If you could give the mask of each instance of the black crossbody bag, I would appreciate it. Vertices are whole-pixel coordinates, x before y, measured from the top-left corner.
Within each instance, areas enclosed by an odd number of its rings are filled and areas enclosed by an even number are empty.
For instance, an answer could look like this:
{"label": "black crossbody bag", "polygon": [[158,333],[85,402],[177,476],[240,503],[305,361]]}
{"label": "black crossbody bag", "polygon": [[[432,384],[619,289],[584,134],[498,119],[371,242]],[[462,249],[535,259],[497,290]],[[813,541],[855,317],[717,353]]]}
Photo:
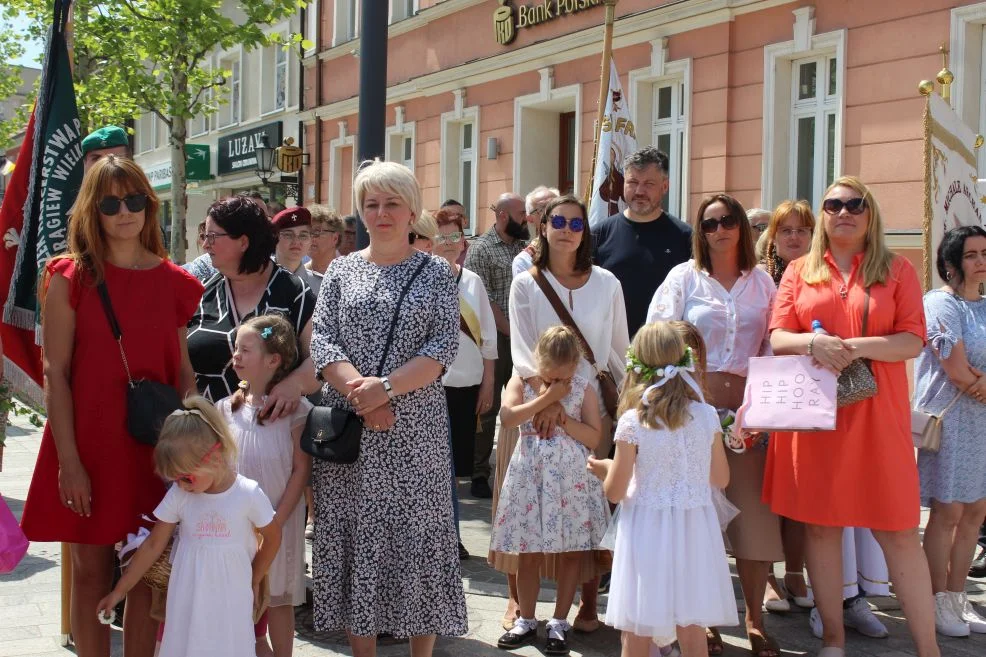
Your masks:
{"label": "black crossbody bag", "polygon": [[[300,442],[302,450],[313,457],[323,461],[344,464],[353,464],[359,456],[361,435],[364,427],[362,418],[351,410],[329,406],[315,406],[309,412]],[[395,312],[377,370],[376,376],[381,377],[390,350],[401,306],[413,283],[430,259],[425,258],[402,290],[395,306]]]}
{"label": "black crossbody bag", "polygon": [[175,410],[181,407],[181,399],[174,386],[147,379],[133,379],[122,343],[122,332],[112,307],[106,282],[102,282],[97,287],[104,311],[119,348],[122,362],[128,379],[127,392],[127,429],[136,441],[151,446],[156,445],[161,428],[166,418]]}

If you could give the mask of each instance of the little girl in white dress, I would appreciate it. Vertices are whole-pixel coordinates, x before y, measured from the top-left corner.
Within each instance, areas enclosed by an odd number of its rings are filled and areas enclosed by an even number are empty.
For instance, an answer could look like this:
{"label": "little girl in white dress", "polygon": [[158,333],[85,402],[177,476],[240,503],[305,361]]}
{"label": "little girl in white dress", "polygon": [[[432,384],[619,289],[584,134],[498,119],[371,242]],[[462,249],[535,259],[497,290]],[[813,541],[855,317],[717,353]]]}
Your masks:
{"label": "little girl in white dress", "polygon": [[269,573],[270,601],[266,624],[262,618],[256,629],[258,657],[288,657],[292,654],[295,624],[294,606],[305,603],[305,556],[304,535],[306,514],[304,504],[300,503],[311,469],[311,457],[301,450],[300,439],[312,403],[302,397],[295,413],[271,421],[263,412],[267,393],[294,368],[298,355],[296,334],[288,321],[278,315],[262,315],[244,322],[237,332],[232,362],[234,370],[242,380],[240,389],[216,405],[229,425],[240,454],[236,466],[240,474],[256,480],[276,509],[275,521],[283,528],[282,543]]}
{"label": "little girl in white dress", "polygon": [[[583,553],[598,548],[608,524],[609,512],[600,484],[586,469],[589,455],[601,438],[599,404],[594,390],[586,379],[576,374],[581,357],[578,339],[572,330],[562,325],[548,328],[541,336],[534,352],[542,390],[537,390],[519,377],[513,377],[507,385],[501,410],[501,424],[505,429],[520,425],[520,437],[512,456],[502,488],[492,531],[491,549],[500,552],[519,553],[518,592],[520,615],[513,628],[499,639],[498,648],[515,649],[533,641],[537,633],[537,622],[534,615],[540,581],[539,569],[544,553],[558,553],[558,584],[554,614],[547,624],[547,641],[544,652],[548,655],[567,655],[568,614],[573,602]],[[533,416],[558,401],[566,412],[551,438],[541,439],[533,425]]]}
{"label": "little girl in white dress", "polygon": [[[163,479],[174,482],[154,513],[158,521],[135,554],[113,591],[98,603],[97,610],[103,623],[109,621],[114,607],[160,557],[180,524],[181,531],[172,548],[172,564],[167,593],[166,619],[159,657],[242,657],[254,654],[255,646],[253,624],[261,594],[262,580],[279,548],[281,533],[270,502],[256,482],[237,474],[232,465],[237,452],[228,428],[215,408],[202,397],[191,397],[165,421],[154,454],[156,470]],[[263,540],[258,550],[257,532]]]}
{"label": "little girl in white dress", "polygon": [[705,627],[738,625],[737,607],[718,517],[712,499],[712,487],[725,487],[729,476],[717,410],[703,402],[701,391],[689,373],[694,370],[691,350],[672,327],[663,322],[644,325],[637,333],[628,353],[628,376],[621,393],[614,460],[590,459],[590,470],[604,480],[605,493],[611,502],[622,502],[615,546],[606,623],[624,631],[622,657],[648,657],[651,642],[668,645],[677,637],[684,657],[707,656]]}

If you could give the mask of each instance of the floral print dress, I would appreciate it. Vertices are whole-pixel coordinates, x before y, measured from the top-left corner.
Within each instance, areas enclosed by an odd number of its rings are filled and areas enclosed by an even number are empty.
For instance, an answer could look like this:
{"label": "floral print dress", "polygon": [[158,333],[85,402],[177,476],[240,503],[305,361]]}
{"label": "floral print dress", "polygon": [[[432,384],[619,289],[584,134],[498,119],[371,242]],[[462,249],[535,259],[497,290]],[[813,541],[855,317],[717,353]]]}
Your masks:
{"label": "floral print dress", "polygon": [[[557,427],[551,439],[540,439],[530,420],[521,426],[520,438],[512,455],[499,500],[491,540],[491,549],[500,552],[523,553],[557,553],[594,550],[599,546],[608,524],[610,512],[603,493],[601,482],[587,470],[586,466],[591,450],[565,433],[562,427]],[[576,374],[572,381],[571,391],[561,402],[568,416],[581,420],[581,408],[588,380]],[[537,393],[525,382],[524,387],[524,402],[536,399]]]}

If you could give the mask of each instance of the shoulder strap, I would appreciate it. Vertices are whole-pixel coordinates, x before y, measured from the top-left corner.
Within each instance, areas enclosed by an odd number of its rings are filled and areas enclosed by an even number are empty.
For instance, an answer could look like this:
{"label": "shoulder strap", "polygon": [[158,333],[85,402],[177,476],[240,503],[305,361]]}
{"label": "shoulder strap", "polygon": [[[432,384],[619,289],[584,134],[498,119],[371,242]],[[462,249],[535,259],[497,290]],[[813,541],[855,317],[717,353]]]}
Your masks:
{"label": "shoulder strap", "polygon": [[112,307],[107,286],[104,280],[97,287],[103,308],[113,334],[118,344],[121,357],[127,376],[129,384],[133,386],[133,381],[126,356],[122,344],[122,332]]}
{"label": "shoulder strap", "polygon": [[396,325],[398,320],[400,308],[404,299],[418,276],[424,268],[430,261],[430,257],[425,257],[414,272],[409,280],[402,290],[395,306],[395,314],[390,326],[383,353],[377,371],[377,377],[383,376],[383,371],[391,346]]}
{"label": "shoulder strap", "polygon": [[460,322],[460,330],[475,343],[479,346],[480,342],[475,335],[474,336],[464,317],[460,312],[459,316]]}
{"label": "shoulder strap", "polygon": [[562,323],[574,331],[583,348],[584,354],[589,363],[595,368],[596,364],[592,350],[576,323],[553,288],[544,276],[542,271],[536,266],[532,266],[528,271],[531,275],[552,306]]}
{"label": "shoulder strap", "polygon": [[869,309],[870,304],[871,290],[871,286],[867,286],[865,289],[865,303],[863,316],[862,321],[862,333],[861,337],[866,337],[867,333]]}

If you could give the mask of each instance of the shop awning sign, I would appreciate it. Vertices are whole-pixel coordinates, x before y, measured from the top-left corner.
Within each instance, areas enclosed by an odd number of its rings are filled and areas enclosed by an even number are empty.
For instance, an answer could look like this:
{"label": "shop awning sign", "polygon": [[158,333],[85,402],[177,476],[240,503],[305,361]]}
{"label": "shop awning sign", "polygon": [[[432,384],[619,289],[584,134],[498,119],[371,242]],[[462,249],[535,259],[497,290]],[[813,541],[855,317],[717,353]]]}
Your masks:
{"label": "shop awning sign", "polygon": [[218,138],[218,175],[254,170],[256,163],[255,149],[262,146],[263,137],[267,137],[267,142],[270,147],[276,147],[282,142],[282,123],[278,121],[258,126]]}

